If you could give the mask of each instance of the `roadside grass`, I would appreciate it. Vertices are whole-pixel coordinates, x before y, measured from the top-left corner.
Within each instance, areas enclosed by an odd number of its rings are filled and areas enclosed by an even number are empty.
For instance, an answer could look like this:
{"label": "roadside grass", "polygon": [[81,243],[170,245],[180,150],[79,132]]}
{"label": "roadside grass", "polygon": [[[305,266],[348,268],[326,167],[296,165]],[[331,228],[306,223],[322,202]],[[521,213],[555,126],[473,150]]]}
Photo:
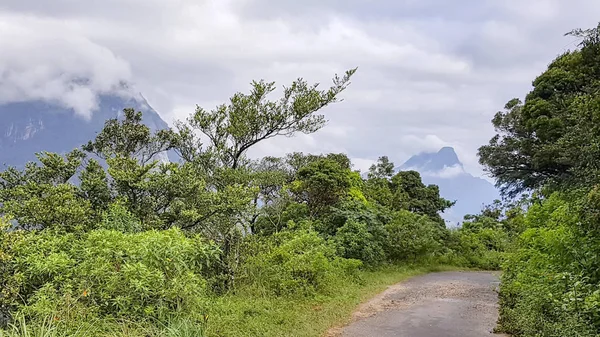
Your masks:
{"label": "roadside grass", "polygon": [[277,336],[312,337],[321,336],[330,328],[348,323],[351,318],[351,314],[359,304],[383,291],[389,286],[414,276],[437,271],[466,270],[462,268],[434,265],[428,266],[388,266],[369,271],[361,271],[359,282],[348,282],[339,286],[336,292],[330,295],[308,300],[306,299],[250,296],[242,294],[228,295],[218,298],[212,307],[211,314],[208,320],[207,336],[224,337]]}
{"label": "roadside grass", "polygon": [[184,319],[175,319],[165,324],[150,321],[134,322],[120,322],[108,320],[89,322],[81,322],[75,327],[66,327],[59,325],[50,318],[42,322],[28,322],[23,318],[17,318],[13,325],[5,330],[0,330],[0,337],[81,337],[85,336],[112,337],[242,337],[269,337],[273,336],[308,337],[322,336],[330,328],[344,325],[350,321],[352,313],[358,305],[383,291],[389,286],[415,276],[432,272],[445,271],[468,270],[463,268],[439,265],[406,265],[400,266],[390,265],[371,270],[360,271],[357,280],[344,280],[331,294],[314,298],[284,297],[250,295],[241,290],[236,294],[230,294],[213,298],[210,302],[210,311],[206,326]]}

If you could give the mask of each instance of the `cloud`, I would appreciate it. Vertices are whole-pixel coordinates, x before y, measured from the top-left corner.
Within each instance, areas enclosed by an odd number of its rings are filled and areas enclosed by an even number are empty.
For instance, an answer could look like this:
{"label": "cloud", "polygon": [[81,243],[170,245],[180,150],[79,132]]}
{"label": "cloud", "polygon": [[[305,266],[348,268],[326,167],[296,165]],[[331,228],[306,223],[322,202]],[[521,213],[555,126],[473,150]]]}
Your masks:
{"label": "cloud", "polygon": [[432,177],[448,179],[446,178],[453,178],[460,175],[465,174],[465,172],[464,168],[460,165],[454,165],[452,166],[445,166],[443,169],[436,172],[425,172],[421,173],[425,176],[429,176]]}
{"label": "cloud", "polygon": [[[44,99],[56,101],[84,116],[93,111],[98,94],[116,90],[122,81],[131,82],[168,121],[185,118],[198,104],[208,110],[225,101],[236,91],[248,91],[250,80],[263,78],[284,85],[298,77],[327,85],[333,75],[355,66],[360,67],[351,86],[343,95],[345,101],[324,109],[329,125],[316,134],[274,140],[260,145],[251,152],[253,156],[285,154],[290,151],[321,152],[346,152],[362,167],[384,154],[399,164],[417,152],[438,150],[441,146],[453,146],[468,172],[480,175],[482,171],[477,162],[476,149],[490,139],[494,132],[490,120],[507,100],[527,94],[533,80],[557,54],[575,46],[575,40],[561,36],[572,28],[596,26],[600,2],[593,0],[533,0],[525,2],[516,0],[460,0],[451,2],[436,0],[377,1],[347,0],[318,1],[216,0],[123,0],[90,1],[55,0],[50,7],[45,0],[2,0],[0,4],[0,100]],[[74,85],[72,79],[87,79]]]}
{"label": "cloud", "polygon": [[122,83],[131,80],[131,73],[128,63],[106,48],[51,22],[19,15],[0,15],[0,44],[2,48],[0,55],[0,103],[31,100],[45,100],[55,102],[73,110],[78,114],[87,118],[97,106],[98,95],[119,90]]}

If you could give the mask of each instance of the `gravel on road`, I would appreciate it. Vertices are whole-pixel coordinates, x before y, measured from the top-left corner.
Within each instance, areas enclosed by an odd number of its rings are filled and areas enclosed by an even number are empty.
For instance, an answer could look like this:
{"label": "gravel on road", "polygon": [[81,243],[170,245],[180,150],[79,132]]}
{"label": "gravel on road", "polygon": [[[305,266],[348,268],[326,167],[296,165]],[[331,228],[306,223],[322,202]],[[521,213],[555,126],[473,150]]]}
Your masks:
{"label": "gravel on road", "polygon": [[417,277],[390,287],[384,292],[360,306],[353,315],[352,322],[347,326],[330,330],[325,336],[332,337],[465,337],[500,336],[492,334],[498,317],[497,299],[498,273],[492,272],[440,272]]}

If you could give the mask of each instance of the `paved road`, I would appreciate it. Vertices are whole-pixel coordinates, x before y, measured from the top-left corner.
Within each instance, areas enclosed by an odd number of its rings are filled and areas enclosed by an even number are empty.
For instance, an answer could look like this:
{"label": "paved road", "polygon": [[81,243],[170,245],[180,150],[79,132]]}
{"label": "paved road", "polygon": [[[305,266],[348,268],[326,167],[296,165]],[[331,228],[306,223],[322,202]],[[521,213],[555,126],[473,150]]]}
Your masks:
{"label": "paved road", "polygon": [[353,322],[333,335],[347,337],[470,337],[495,336],[492,332],[497,320],[497,295],[496,290],[499,283],[497,274],[488,272],[442,272],[416,277],[392,287],[367,303],[363,304],[354,315]]}

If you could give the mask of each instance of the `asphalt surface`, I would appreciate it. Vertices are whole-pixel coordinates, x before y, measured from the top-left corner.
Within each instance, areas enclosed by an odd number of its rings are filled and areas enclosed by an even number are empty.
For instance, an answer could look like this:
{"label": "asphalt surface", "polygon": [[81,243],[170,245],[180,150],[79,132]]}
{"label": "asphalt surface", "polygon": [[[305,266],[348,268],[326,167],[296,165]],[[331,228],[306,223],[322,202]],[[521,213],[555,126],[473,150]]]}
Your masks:
{"label": "asphalt surface", "polygon": [[497,304],[497,289],[499,282],[497,274],[489,272],[442,272],[416,277],[391,287],[383,293],[361,306],[354,314],[352,323],[331,335],[346,337],[465,337],[502,336],[493,334],[498,315]]}

